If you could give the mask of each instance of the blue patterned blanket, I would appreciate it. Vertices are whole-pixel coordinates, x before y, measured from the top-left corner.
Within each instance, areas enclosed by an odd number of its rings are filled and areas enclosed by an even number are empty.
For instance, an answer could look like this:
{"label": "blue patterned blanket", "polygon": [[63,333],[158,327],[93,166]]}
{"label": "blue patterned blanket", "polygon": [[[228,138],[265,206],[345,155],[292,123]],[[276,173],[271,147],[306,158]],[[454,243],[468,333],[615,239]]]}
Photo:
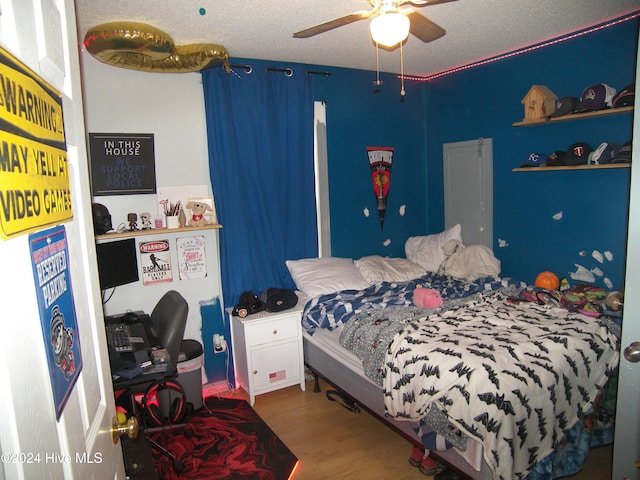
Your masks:
{"label": "blue patterned blanket", "polygon": [[427,273],[427,275],[411,281],[398,283],[381,282],[373,285],[363,290],[347,290],[312,298],[307,304],[304,311],[302,321],[303,327],[311,336],[317,327],[333,330],[343,323],[347,322],[354,314],[371,309],[395,306],[412,306],[413,292],[417,286],[439,290],[443,299],[458,299],[477,293],[494,291],[503,287],[512,286],[522,289],[526,287],[525,283],[508,278],[498,279],[491,277],[484,277],[470,283],[434,273]]}

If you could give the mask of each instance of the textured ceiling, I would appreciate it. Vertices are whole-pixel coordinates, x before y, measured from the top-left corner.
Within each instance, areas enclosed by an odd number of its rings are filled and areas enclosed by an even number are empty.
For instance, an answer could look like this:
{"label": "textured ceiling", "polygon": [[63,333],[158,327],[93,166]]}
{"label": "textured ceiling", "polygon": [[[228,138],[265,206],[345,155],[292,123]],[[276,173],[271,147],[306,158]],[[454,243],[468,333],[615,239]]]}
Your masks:
{"label": "textured ceiling", "polygon": [[[292,33],[358,10],[368,10],[370,5],[368,0],[127,0],[75,0],[79,37],[82,41],[86,30],[102,23],[117,21],[130,21],[147,23],[168,33],[178,45],[193,43],[215,43],[225,47],[232,58],[251,58],[371,70],[376,70],[376,51],[369,34],[369,20],[362,20],[307,39],[293,39]],[[451,2],[419,8],[419,12],[447,30],[446,36],[425,44],[411,35],[403,47],[404,74],[429,75],[505,53],[611,20],[640,9],[640,0],[457,0]],[[393,52],[379,51],[379,70],[387,72],[400,72],[400,49]]]}

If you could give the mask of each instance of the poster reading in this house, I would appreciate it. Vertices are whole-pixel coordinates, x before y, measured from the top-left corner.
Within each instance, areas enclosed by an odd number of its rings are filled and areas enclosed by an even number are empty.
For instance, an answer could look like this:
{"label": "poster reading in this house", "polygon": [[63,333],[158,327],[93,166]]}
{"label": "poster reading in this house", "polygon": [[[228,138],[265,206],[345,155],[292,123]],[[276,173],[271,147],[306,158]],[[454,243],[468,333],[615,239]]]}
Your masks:
{"label": "poster reading in this house", "polygon": [[96,133],[89,133],[89,142],[92,192],[94,196],[142,194],[152,194],[156,193],[154,134]]}
{"label": "poster reading in this house", "polygon": [[207,276],[205,243],[204,236],[194,236],[192,237],[184,237],[176,239],[177,247],[177,252],[179,275],[179,280],[186,280],[198,278],[203,278]]}
{"label": "poster reading in this house", "polygon": [[143,286],[173,281],[171,263],[170,247],[168,240],[159,240],[157,241],[142,242],[139,244],[140,262],[142,270],[143,282]]}
{"label": "poster reading in this house", "polygon": [[61,226],[29,235],[30,252],[36,292],[53,396],[57,420],[62,412],[82,368],[82,360],[76,316],[69,269],[69,258],[65,228]]}

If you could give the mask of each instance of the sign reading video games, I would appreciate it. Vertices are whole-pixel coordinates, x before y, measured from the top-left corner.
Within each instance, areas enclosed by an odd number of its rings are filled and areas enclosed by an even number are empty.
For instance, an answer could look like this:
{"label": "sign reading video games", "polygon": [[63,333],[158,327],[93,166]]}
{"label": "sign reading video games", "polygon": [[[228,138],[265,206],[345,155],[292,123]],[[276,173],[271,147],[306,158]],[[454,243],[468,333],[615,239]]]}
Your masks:
{"label": "sign reading video games", "polygon": [[156,194],[155,164],[154,151],[154,134],[123,134],[89,133],[89,145],[91,161],[91,180],[92,192],[94,196],[133,194]]}
{"label": "sign reading video games", "polygon": [[4,49],[0,48],[0,238],[4,239],[34,231],[44,226],[61,223],[72,218],[73,214],[70,187],[70,183],[61,94]]}

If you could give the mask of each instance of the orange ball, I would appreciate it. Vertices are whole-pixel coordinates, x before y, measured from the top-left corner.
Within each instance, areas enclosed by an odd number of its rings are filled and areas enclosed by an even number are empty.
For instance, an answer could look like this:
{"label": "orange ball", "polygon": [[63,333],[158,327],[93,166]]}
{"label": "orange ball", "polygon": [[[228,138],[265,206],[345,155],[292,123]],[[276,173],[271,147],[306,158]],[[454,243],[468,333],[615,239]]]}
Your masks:
{"label": "orange ball", "polygon": [[548,271],[544,271],[539,273],[535,281],[535,286],[541,288],[549,290],[555,290],[559,288],[560,281],[556,274],[552,272]]}

